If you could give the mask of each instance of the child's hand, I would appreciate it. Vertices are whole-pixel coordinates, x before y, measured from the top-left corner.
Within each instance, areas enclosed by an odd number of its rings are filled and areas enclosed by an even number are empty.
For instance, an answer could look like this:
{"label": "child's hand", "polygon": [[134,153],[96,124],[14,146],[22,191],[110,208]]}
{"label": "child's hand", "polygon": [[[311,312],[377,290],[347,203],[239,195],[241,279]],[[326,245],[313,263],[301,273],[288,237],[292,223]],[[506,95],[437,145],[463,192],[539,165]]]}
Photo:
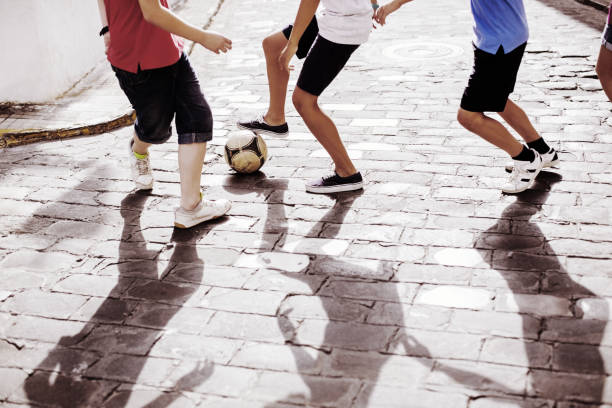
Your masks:
{"label": "child's hand", "polygon": [[282,51],[279,57],[279,62],[281,70],[288,72],[293,69],[293,66],[290,66],[289,63],[292,58],[296,53],[298,48],[298,45],[291,42],[288,42],[284,49]]}
{"label": "child's hand", "polygon": [[106,32],[103,37],[104,41],[105,49],[105,53],[108,54],[108,52],[110,45],[110,32]]}
{"label": "child's hand", "polygon": [[202,37],[198,42],[207,49],[217,54],[221,52],[225,53],[232,48],[232,41],[225,37],[219,34],[210,31],[206,31]]}
{"label": "child's hand", "polygon": [[377,9],[375,19],[380,25],[384,25],[386,23],[386,19],[388,15],[394,12],[398,9],[400,8],[401,4],[400,4],[396,1],[391,1],[391,2]]}

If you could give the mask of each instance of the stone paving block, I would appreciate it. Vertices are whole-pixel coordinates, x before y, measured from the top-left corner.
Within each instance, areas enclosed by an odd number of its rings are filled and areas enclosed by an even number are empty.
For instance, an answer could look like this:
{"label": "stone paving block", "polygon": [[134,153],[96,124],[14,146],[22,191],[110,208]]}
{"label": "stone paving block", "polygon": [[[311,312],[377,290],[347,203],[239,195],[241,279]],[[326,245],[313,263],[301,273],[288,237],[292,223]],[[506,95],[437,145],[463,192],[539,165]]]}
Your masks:
{"label": "stone paving block", "polygon": [[286,294],[275,292],[269,292],[246,290],[239,290],[228,288],[221,288],[215,287],[203,297],[199,303],[200,307],[216,310],[220,310],[232,312],[253,313],[264,315],[274,316],[281,302],[284,298]]}
{"label": "stone paving block", "polygon": [[63,346],[69,346],[77,343],[85,337],[89,331],[82,323],[68,320],[58,320],[46,318],[30,316],[22,316],[18,319],[14,319],[11,325],[6,327],[3,334],[8,338],[38,341],[48,343],[56,343],[61,340]]}
{"label": "stone paving block", "polygon": [[[201,335],[237,339],[285,344],[285,336],[279,327],[280,321],[274,317],[251,314],[247,314],[224,312],[218,311],[212,318],[202,329]],[[292,333],[287,333],[290,338]]]}
{"label": "stone paving block", "polygon": [[200,293],[207,293],[208,287],[179,282],[168,282],[162,281],[138,279],[122,294],[126,297],[137,300],[143,300],[181,305],[194,296]]}
{"label": "stone paving block", "polygon": [[235,366],[273,371],[277,371],[315,375],[320,373],[324,366],[328,365],[329,356],[316,350],[294,346],[289,344],[283,345],[261,343],[247,342],[240,347],[240,349],[231,360],[230,365]]}
{"label": "stone paving block", "polygon": [[103,357],[92,367],[86,372],[86,376],[101,379],[132,383],[138,380],[139,383],[151,385],[157,385],[163,381],[170,373],[179,362],[169,359],[164,359],[147,356],[128,356],[121,354],[108,354]]}
{"label": "stone paving block", "polygon": [[416,329],[399,330],[389,346],[388,351],[393,354],[433,358],[446,358],[470,360],[476,360],[480,349],[483,336],[475,335],[433,331]]}
{"label": "stone paving block", "polygon": [[548,318],[545,327],[540,336],[543,341],[551,341],[567,343],[587,344],[607,346],[612,345],[611,338],[609,333],[612,329],[608,327],[606,322],[601,320],[581,318]]}
{"label": "stone paving block", "polygon": [[408,262],[401,264],[397,272],[394,276],[394,280],[419,283],[442,284],[450,284],[464,286],[469,283],[473,272],[468,268],[442,266],[440,265],[416,264]]}
{"label": "stone paving block", "polygon": [[318,293],[324,295],[352,299],[368,301],[377,301],[379,300],[393,302],[404,302],[409,303],[412,301],[417,290],[417,285],[403,283],[387,282],[364,282],[352,280],[335,278],[328,281]]}
{"label": "stone paving block", "polygon": [[601,401],[609,403],[610,398],[607,392],[604,393],[604,384],[606,380],[605,376],[590,375],[571,373],[565,373],[546,370],[534,370],[529,373],[528,382],[527,395],[532,396],[559,401],[579,401],[584,403]]}
{"label": "stone paving block", "polygon": [[305,238],[294,236],[288,236],[279,250],[292,253],[296,253],[320,255],[339,256],[345,253],[345,252],[349,246],[349,242],[345,240],[335,239],[313,238]]}
{"label": "stone paving block", "polygon": [[157,341],[160,336],[160,331],[135,327],[107,325],[99,325],[91,331],[84,340],[79,343],[79,347],[92,351],[96,351],[104,353],[122,353],[143,356],[147,355],[153,344]]}
{"label": "stone paving block", "polygon": [[340,408],[349,407],[359,388],[358,383],[342,378],[334,378],[265,371],[261,376],[249,394],[251,398],[277,402],[322,407],[336,407]]}
{"label": "stone paving block", "polygon": [[18,268],[0,268],[0,288],[10,293],[23,290],[48,287],[54,284],[60,277],[45,271],[35,271],[31,272]]}
{"label": "stone paving block", "polygon": [[481,352],[480,360],[487,362],[537,368],[550,368],[553,351],[552,346],[539,342],[518,340],[514,339],[493,337],[486,339]]}
{"label": "stone paving block", "polygon": [[[549,408],[553,407],[553,402],[539,399],[526,399],[507,397],[508,398],[496,397],[484,397],[470,402],[469,408],[511,408],[519,406],[526,408]],[[577,408],[577,406],[573,405],[572,406]]]}
{"label": "stone paving block", "polygon": [[468,397],[460,393],[452,393],[448,392],[442,393],[416,388],[391,387],[382,385],[367,385],[362,390],[355,401],[355,405],[362,407],[383,408],[405,407],[408,400],[413,408],[425,408],[437,406],[442,407],[467,407]]}
{"label": "stone paving block", "polygon": [[19,315],[33,315],[51,318],[66,319],[83,305],[87,301],[87,297],[62,293],[51,293],[38,290],[28,290],[17,294],[2,304],[0,308],[4,311]]}
{"label": "stone paving block", "polygon": [[175,371],[167,378],[166,383],[170,385],[178,384],[174,387],[182,388],[182,382],[185,382],[189,390],[199,394],[209,394],[219,396],[237,397],[246,395],[248,391],[252,390],[259,375],[255,370],[244,368],[197,362],[184,362],[176,367]]}
{"label": "stone paving block", "polygon": [[486,262],[489,258],[490,254],[485,251],[480,251],[470,248],[449,248],[431,247],[428,251],[426,263],[430,263],[448,266],[468,267],[471,268],[484,267]]}
{"label": "stone paving block", "polygon": [[570,301],[564,298],[548,295],[536,294],[538,295],[526,294],[499,293],[495,300],[495,310],[502,312],[515,312],[531,314],[542,316],[571,316],[570,305]]}
{"label": "stone paving block", "polygon": [[5,237],[0,237],[0,248],[5,249],[17,250],[18,249],[24,248],[36,250],[45,250],[52,246],[56,241],[56,239],[51,237],[47,237],[28,234],[12,234]]}
{"label": "stone paving block", "polygon": [[8,399],[18,387],[22,385],[23,381],[27,378],[29,374],[25,371],[19,368],[0,368],[0,375],[2,376],[3,380],[0,386],[0,400],[4,401]]}
{"label": "stone paving block", "polygon": [[552,364],[554,370],[568,372],[594,374],[595,375],[609,374],[609,369],[605,369],[609,364],[611,355],[609,347],[599,347],[595,345],[573,344],[567,344],[561,343],[554,346]]}
{"label": "stone paving block", "polygon": [[73,274],[62,280],[53,286],[52,290],[58,292],[76,294],[88,296],[104,297],[111,296],[116,297],[125,291],[132,283],[132,279],[126,279],[102,276],[79,274]]}
{"label": "stone paving block", "polygon": [[382,354],[374,352],[368,352],[366,353],[335,349],[332,352],[327,364],[323,370],[322,374],[328,376],[335,376],[343,378],[356,378],[364,380],[369,383],[375,383],[379,381],[392,386],[404,386],[408,383],[422,383],[432,369],[434,364],[431,359],[408,357]]}
{"label": "stone paving block", "polygon": [[333,276],[343,276],[356,278],[382,280],[388,280],[394,275],[394,267],[393,263],[382,260],[344,257],[323,257],[319,256],[313,261],[307,271],[318,275]]}
{"label": "stone paving block", "polygon": [[309,345],[316,348],[320,347],[327,348],[337,347],[347,349],[366,351],[384,351],[396,330],[396,327],[386,326],[376,326],[359,323],[315,320],[309,319],[303,322],[297,329],[297,335],[294,341],[295,345]]}
{"label": "stone paving block", "polygon": [[115,391],[112,395],[105,400],[103,408],[134,408],[146,406],[152,408],[189,408],[194,407],[198,404],[181,393],[177,392],[168,392],[164,390],[148,389],[130,389],[126,390],[120,389]]}
{"label": "stone paving block", "polygon": [[363,322],[371,307],[372,301],[346,299],[336,298],[328,296],[288,296],[282,303],[279,309],[280,314],[297,319],[302,318],[329,320],[346,321]]}
{"label": "stone paving block", "polygon": [[270,291],[275,291],[293,294],[311,295],[318,291],[325,279],[324,276],[297,274],[285,274],[278,271],[263,269],[252,274],[242,287],[247,290]]}
{"label": "stone paving block", "polygon": [[310,261],[308,255],[272,252],[266,252],[268,253],[252,254],[241,254],[234,264],[236,267],[259,268],[263,268],[297,273],[302,271],[307,268]]}
{"label": "stone paving block", "polygon": [[42,231],[45,234],[57,237],[66,238],[80,238],[91,239],[96,236],[107,237],[116,237],[120,236],[120,230],[116,227],[101,224],[97,224],[89,222],[85,222],[77,220],[58,220],[50,226]]}
{"label": "stone paving block", "polygon": [[15,268],[24,271],[38,272],[55,273],[69,268],[76,265],[78,258],[74,256],[62,253],[44,252],[40,252],[24,249],[15,252],[7,256],[0,264],[0,269],[4,269]]}
{"label": "stone paving block", "polygon": [[541,323],[539,319],[528,315],[519,315],[512,313],[505,313],[486,311],[454,310],[448,329],[452,331],[463,331],[475,334],[485,334],[493,336],[532,339],[538,339],[539,333],[541,329]]}
{"label": "stone paving block", "polygon": [[423,247],[419,246],[413,246],[384,243],[367,243],[357,242],[355,243],[351,243],[346,251],[345,256],[356,258],[360,258],[377,259],[385,261],[415,262],[421,259],[425,256],[425,251]]}
{"label": "stone paving block", "polygon": [[457,308],[481,310],[488,310],[492,308],[493,304],[493,300],[495,296],[493,292],[487,290],[467,287],[435,285],[423,285],[419,290],[414,302],[418,304],[448,307],[453,308]]}

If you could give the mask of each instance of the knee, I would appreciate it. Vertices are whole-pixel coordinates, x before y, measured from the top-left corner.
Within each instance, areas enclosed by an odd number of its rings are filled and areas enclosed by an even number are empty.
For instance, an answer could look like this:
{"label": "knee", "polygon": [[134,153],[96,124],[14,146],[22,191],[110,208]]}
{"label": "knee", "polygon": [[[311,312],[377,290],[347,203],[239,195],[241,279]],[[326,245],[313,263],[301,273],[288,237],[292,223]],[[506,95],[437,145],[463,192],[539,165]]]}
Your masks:
{"label": "knee", "polygon": [[278,54],[278,44],[276,43],[274,35],[270,35],[272,36],[265,37],[262,42],[262,47],[266,55]]}
{"label": "knee", "polygon": [[310,101],[308,97],[302,92],[296,89],[292,96],[292,101],[295,108],[301,116],[306,110],[312,106],[312,101]]}
{"label": "knee", "polygon": [[467,111],[463,109],[458,110],[457,118],[458,122],[465,128],[471,131],[479,127],[482,122],[482,114],[477,112],[473,112]]}

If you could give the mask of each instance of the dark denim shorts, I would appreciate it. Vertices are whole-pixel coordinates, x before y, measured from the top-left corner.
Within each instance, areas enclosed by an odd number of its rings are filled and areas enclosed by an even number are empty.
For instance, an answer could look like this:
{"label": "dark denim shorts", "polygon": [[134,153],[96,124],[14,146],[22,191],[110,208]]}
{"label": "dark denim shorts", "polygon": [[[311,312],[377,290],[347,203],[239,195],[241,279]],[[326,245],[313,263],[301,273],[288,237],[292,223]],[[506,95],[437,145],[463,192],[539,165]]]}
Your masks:
{"label": "dark denim shorts", "polygon": [[501,46],[495,55],[484,51],[474,46],[474,66],[460,104],[462,109],[473,112],[504,112],[508,98],[514,89],[518,73],[527,43],[525,43],[506,54]]}
{"label": "dark denim shorts", "polygon": [[157,144],[163,143],[171,137],[171,124],[175,114],[178,139],[178,144],[204,143],[212,139],[213,121],[211,110],[204,96],[201,91],[198,79],[188,60],[184,53],[176,64],[166,67],[148,70],[139,70],[136,74],[113,67],[120,85],[136,112],[137,118],[135,125],[135,130],[139,139],[146,143]]}

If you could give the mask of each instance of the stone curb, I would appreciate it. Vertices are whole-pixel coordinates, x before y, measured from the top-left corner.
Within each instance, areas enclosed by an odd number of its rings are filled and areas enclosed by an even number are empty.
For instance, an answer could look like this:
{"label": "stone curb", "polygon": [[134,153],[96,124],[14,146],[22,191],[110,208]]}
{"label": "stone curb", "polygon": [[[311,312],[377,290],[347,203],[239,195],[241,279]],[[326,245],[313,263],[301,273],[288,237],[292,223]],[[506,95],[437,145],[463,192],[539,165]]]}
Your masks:
{"label": "stone curb", "polygon": [[606,0],[575,0],[578,2],[606,12],[608,12],[610,2]]}
{"label": "stone curb", "polygon": [[[92,124],[56,129],[31,129],[19,131],[11,131],[0,134],[0,148],[6,148],[20,146],[45,141],[59,140],[69,138],[102,134],[123,127],[128,126],[133,124],[135,120],[135,112],[132,110],[126,113],[110,120],[106,119],[96,121]],[[206,29],[211,25],[213,20],[220,10],[224,0],[217,0],[216,6],[201,28]],[[185,48],[190,56],[193,51],[194,47],[193,43],[186,42]]]}

